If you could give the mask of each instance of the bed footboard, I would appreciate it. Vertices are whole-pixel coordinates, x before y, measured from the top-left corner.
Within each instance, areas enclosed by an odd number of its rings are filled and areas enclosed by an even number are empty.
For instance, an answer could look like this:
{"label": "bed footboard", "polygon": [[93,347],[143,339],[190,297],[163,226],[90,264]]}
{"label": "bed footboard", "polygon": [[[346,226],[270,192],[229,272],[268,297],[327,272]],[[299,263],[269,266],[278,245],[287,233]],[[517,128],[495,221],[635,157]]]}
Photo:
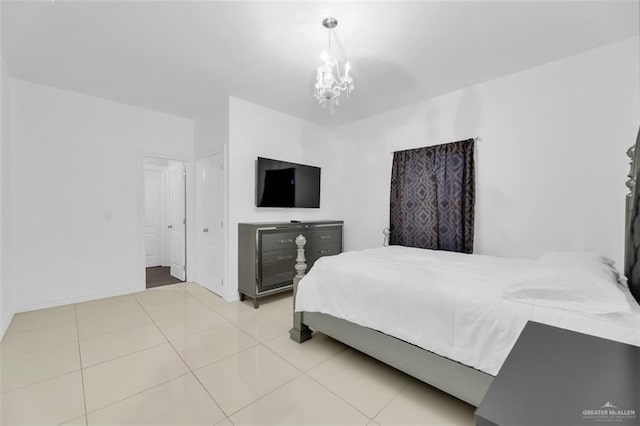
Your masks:
{"label": "bed footboard", "polygon": [[298,247],[295,268],[297,272],[293,279],[293,298],[294,302],[293,325],[290,331],[290,335],[291,339],[299,343],[311,339],[312,333],[309,327],[303,323],[303,313],[299,312],[295,312],[295,303],[298,286],[299,281],[304,277],[307,267],[304,248],[307,242],[305,237],[301,234],[296,237],[295,242]]}

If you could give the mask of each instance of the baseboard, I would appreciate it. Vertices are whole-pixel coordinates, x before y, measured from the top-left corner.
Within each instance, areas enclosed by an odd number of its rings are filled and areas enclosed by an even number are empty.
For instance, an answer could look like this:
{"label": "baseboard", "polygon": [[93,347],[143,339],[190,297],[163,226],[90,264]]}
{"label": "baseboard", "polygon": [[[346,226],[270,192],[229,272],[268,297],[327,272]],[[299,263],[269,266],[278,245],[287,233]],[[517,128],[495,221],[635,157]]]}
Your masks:
{"label": "baseboard", "polygon": [[2,341],[11,322],[15,314],[15,310],[11,311],[0,319],[0,342]]}
{"label": "baseboard", "polygon": [[228,302],[233,302],[238,301],[240,300],[238,291],[236,289],[236,291],[230,294],[226,293],[223,295],[223,299]]}
{"label": "baseboard", "polygon": [[227,294],[222,292],[220,293],[217,292],[212,290],[201,284],[196,280],[191,280],[193,281],[188,281],[186,282],[191,282],[200,286],[204,288],[221,297],[226,301],[228,302],[232,302],[239,301],[239,295],[237,291],[236,291],[231,294]]}
{"label": "baseboard", "polygon": [[223,299],[228,302],[235,302],[240,300],[239,296],[240,295],[236,294],[232,296],[226,295],[223,298]]}
{"label": "baseboard", "polygon": [[36,310],[50,308],[69,304],[80,303],[105,298],[118,296],[136,293],[143,290],[135,289],[119,289],[113,291],[97,293],[89,295],[85,295],[77,297],[59,299],[52,301],[47,301],[33,304],[21,305],[14,309],[14,314]]}

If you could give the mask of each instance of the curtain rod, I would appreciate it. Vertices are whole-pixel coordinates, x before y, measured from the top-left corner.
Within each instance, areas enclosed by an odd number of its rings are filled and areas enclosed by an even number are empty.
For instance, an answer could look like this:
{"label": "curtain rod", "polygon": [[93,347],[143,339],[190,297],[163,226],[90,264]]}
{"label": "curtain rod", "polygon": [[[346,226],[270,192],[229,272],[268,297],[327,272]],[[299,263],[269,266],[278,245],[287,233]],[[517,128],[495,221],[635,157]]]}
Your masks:
{"label": "curtain rod", "polygon": [[[409,150],[420,149],[418,148],[407,148],[407,149],[395,151],[391,151],[390,154],[392,155],[396,152],[411,151]],[[463,139],[466,140],[472,139],[474,142],[478,142],[482,140],[482,138],[478,136],[476,137],[471,138],[467,139]],[[428,147],[431,146],[436,146],[434,145],[433,145],[426,146]],[[422,148],[426,148],[427,147],[422,147]],[[452,143],[454,142],[449,142]],[[458,142],[460,142],[459,140]]]}

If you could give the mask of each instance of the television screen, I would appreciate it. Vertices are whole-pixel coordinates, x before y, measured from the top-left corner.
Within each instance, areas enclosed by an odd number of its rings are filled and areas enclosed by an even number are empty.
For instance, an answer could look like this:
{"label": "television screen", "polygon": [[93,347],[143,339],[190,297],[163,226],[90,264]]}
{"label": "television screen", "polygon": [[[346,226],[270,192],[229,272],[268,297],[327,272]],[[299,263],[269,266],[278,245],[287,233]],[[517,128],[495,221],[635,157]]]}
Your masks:
{"label": "television screen", "polygon": [[256,207],[283,207],[320,208],[320,167],[310,166],[258,157],[256,172]]}

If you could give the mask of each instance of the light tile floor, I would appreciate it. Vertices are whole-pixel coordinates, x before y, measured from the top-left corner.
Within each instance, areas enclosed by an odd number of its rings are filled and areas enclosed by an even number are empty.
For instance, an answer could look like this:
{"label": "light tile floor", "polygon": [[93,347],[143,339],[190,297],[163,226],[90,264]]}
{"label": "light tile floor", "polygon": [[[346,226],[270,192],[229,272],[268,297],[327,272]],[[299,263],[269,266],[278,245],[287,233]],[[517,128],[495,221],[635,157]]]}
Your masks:
{"label": "light tile floor", "polygon": [[108,425],[325,424],[380,424],[472,425],[474,408],[321,334],[301,345],[290,340],[288,334],[291,324],[292,298],[290,293],[264,300],[256,311],[250,301],[229,303],[194,283],[183,283],[146,290],[140,293],[18,314],[14,318],[0,346],[0,424],[77,425]]}

